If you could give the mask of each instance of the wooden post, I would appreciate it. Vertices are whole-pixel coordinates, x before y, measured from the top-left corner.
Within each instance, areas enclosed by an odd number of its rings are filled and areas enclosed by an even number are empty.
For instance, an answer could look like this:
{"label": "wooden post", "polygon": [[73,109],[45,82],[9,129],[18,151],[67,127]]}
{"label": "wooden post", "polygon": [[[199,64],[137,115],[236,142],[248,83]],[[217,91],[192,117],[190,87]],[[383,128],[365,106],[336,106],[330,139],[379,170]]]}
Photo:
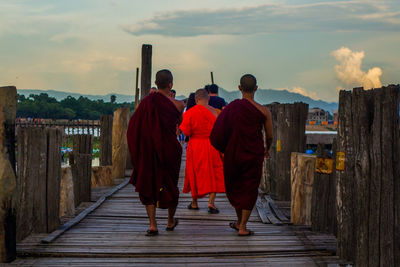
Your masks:
{"label": "wooden post", "polygon": [[335,168],[336,146],[336,142],[335,138],[332,147],[332,155],[325,149],[323,144],[318,144],[317,154],[316,169],[314,177],[311,212],[311,222],[312,230],[315,231],[331,233],[337,235],[336,202],[336,175]]}
{"label": "wooden post", "polygon": [[214,84],[214,79],[213,72],[209,73],[211,74],[211,83]]}
{"label": "wooden post", "polygon": [[140,98],[141,100],[146,96],[149,94],[151,85],[151,78],[152,58],[152,46],[148,44],[143,44],[142,47],[142,58],[141,79],[141,91]]}
{"label": "wooden post", "polygon": [[46,175],[47,183],[46,192],[47,206],[46,210],[47,218],[47,232],[51,232],[55,230],[59,227],[60,223],[59,218],[60,196],[61,172],[61,149],[63,133],[61,129],[54,128],[46,129],[47,141],[47,170]]}
{"label": "wooden post", "polygon": [[268,106],[272,114],[272,120],[274,129],[274,141],[270,150],[270,156],[265,162],[265,174],[261,183],[262,187],[266,188],[266,192],[270,194],[274,199],[280,200],[289,201],[291,197],[290,171],[291,153],[296,152],[304,153],[306,148],[306,141],[305,128],[308,111],[308,104],[300,103],[296,103],[292,104],[272,104]]}
{"label": "wooden post", "polygon": [[316,160],[315,156],[299,153],[295,152],[291,154],[291,220],[294,224],[305,225],[311,226],[311,208],[312,188],[314,180],[315,160]]}
{"label": "wooden post", "polygon": [[126,163],[126,159],[128,151],[127,138],[126,133],[127,135],[127,129],[129,121],[129,108],[119,108],[114,112],[114,116],[112,132],[112,158],[113,174],[113,178],[124,178],[125,176]]}
{"label": "wooden post", "polygon": [[139,103],[139,88],[138,84],[139,78],[139,68],[136,68],[136,79],[135,94],[135,104],[134,108],[136,109]]}
{"label": "wooden post", "polygon": [[16,183],[15,168],[15,122],[17,107],[17,92],[15,87],[10,86],[8,87],[0,87],[0,263],[13,261],[16,257],[16,208],[13,204],[12,198],[15,196]]}
{"label": "wooden post", "polygon": [[337,200],[338,210],[338,253],[342,259],[353,261],[358,266],[395,266],[400,265],[399,246],[399,225],[400,221],[399,212],[399,195],[400,171],[399,162],[400,156],[399,101],[400,97],[399,86],[392,85],[387,87],[366,91],[361,88],[355,88],[353,92],[341,91],[339,102],[339,121],[337,159],[338,163],[337,176],[337,183],[338,195]]}
{"label": "wooden post", "polygon": [[42,233],[50,232],[59,227],[59,210],[60,190],[61,168],[61,154],[62,132],[60,129],[32,127],[18,129],[18,180],[17,187],[18,191],[17,232],[17,240],[21,240],[33,232]]}
{"label": "wooden post", "polygon": [[113,120],[112,115],[102,115],[100,121],[101,125],[100,134],[100,166],[107,166],[112,165],[112,132]]}
{"label": "wooden post", "polygon": [[75,206],[77,206],[82,202],[87,202],[91,201],[91,179],[92,157],[92,149],[93,135],[73,135],[73,161],[71,165],[71,169],[73,177],[74,187],[74,198]]}

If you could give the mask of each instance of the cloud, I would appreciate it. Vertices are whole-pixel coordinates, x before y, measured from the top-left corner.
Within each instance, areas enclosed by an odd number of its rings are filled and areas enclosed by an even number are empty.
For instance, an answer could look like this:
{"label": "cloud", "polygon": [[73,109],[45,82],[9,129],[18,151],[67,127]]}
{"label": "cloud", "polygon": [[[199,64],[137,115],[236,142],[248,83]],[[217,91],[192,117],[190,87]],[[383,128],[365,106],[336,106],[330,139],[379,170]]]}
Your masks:
{"label": "cloud", "polygon": [[320,99],[315,92],[308,91],[308,90],[302,87],[298,86],[294,86],[291,88],[286,87],[284,88],[276,88],[279,90],[286,90],[293,93],[297,93],[307,97],[309,97],[315,100],[319,100]]}
{"label": "cloud", "polygon": [[311,98],[314,99],[318,99],[317,96],[318,95],[314,92],[310,92],[305,89],[305,88],[300,87],[296,86],[298,87],[294,87],[288,91],[295,93],[298,93]]}
{"label": "cloud", "polygon": [[380,78],[382,75],[382,71],[379,67],[375,67],[365,72],[361,69],[363,58],[364,60],[365,55],[364,51],[358,52],[354,52],[347,47],[343,47],[339,49],[332,52],[332,54],[335,58],[340,64],[335,66],[336,75],[343,83],[349,86],[361,86],[365,88],[365,89],[378,88],[382,87],[382,82],[381,84]]}
{"label": "cloud", "polygon": [[231,35],[264,34],[279,32],[312,31],[358,31],[369,30],[400,31],[400,11],[396,10],[388,11],[388,7],[383,3],[375,3],[375,1],[332,1],[298,5],[276,4],[265,4],[257,6],[237,8],[211,9],[183,10],[159,13],[152,17],[132,25],[122,26],[125,31],[136,36],[149,35],[176,36],[180,37],[206,35]]}

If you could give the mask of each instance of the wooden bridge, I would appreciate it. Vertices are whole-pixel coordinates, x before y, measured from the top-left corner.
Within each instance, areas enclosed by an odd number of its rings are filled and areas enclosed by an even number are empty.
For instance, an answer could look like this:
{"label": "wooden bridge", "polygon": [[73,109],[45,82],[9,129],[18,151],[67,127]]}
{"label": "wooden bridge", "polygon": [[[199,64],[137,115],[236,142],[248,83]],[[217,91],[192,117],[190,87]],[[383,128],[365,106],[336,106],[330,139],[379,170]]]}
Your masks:
{"label": "wooden bridge", "polygon": [[[132,185],[127,184],[108,198],[96,209],[75,225],[49,244],[45,244],[41,241],[49,234],[33,234],[17,245],[18,257],[11,265],[24,266],[58,266],[62,265],[83,266],[241,266],[323,266],[330,265],[335,266],[338,259],[334,254],[336,243],[334,236],[312,233],[308,228],[295,226],[286,223],[281,225],[263,224],[255,207],[249,221],[248,227],[256,232],[254,236],[240,238],[235,231],[229,227],[229,222],[235,221],[235,212],[224,194],[217,195],[216,206],[221,210],[217,215],[207,213],[207,197],[199,201],[200,211],[193,211],[186,208],[191,199],[190,194],[181,194],[176,215],[180,223],[172,233],[164,230],[167,218],[167,210],[157,209],[157,216],[160,234],[153,237],[146,237],[145,232],[148,226],[148,221],[145,210],[141,204],[139,198]],[[183,157],[179,185],[183,186],[185,158]],[[282,207],[288,206],[286,202],[276,203]]]}

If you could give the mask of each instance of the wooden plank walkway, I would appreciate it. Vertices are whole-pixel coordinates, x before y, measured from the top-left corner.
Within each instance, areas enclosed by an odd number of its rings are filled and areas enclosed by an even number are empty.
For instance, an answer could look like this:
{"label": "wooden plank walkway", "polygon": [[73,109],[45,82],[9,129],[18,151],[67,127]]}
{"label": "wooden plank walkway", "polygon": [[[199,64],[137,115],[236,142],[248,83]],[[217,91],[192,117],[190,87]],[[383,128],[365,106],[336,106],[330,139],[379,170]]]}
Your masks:
{"label": "wooden plank walkway", "polygon": [[[47,234],[33,234],[17,245],[19,258],[11,264],[19,266],[176,266],[254,266],[324,266],[331,263],[336,263],[337,259],[328,248],[336,241],[328,236],[320,235],[312,235],[310,239],[307,233],[298,228],[288,225],[279,226],[262,223],[255,208],[251,215],[248,226],[257,234],[249,237],[239,237],[236,232],[228,226],[229,222],[236,220],[235,213],[224,194],[217,195],[216,206],[220,209],[220,213],[215,215],[207,214],[207,198],[199,201],[200,211],[189,211],[186,207],[191,200],[190,194],[181,194],[176,216],[180,221],[174,232],[168,232],[164,230],[167,217],[167,211],[158,208],[157,213],[160,235],[152,237],[146,237],[145,232],[148,226],[146,213],[132,185],[127,185],[103,203],[100,207],[90,214],[82,221],[49,244],[39,243]],[[185,157],[183,158],[179,185],[181,189],[183,185]]]}

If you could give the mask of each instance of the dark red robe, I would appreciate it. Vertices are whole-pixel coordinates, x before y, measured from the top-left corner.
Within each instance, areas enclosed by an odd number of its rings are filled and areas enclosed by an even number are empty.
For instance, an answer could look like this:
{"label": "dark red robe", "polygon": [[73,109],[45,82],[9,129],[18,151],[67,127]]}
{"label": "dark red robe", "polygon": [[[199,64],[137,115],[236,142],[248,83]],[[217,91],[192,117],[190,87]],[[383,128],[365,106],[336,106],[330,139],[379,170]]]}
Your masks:
{"label": "dark red robe", "polygon": [[239,209],[252,210],[256,202],[258,194],[258,189],[261,178],[265,151],[262,130],[265,124],[266,116],[250,102],[245,99],[232,101],[221,113],[218,117],[211,133],[210,138],[211,144],[218,150],[224,153],[224,172],[226,192],[228,199],[234,208]]}
{"label": "dark red robe", "polygon": [[141,201],[145,205],[156,205],[161,208],[175,207],[178,202],[179,194],[178,183],[182,152],[182,148],[176,136],[176,128],[179,122],[180,113],[174,104],[165,96],[160,93],[153,93],[143,99],[131,118],[128,127],[127,136],[129,149],[134,170],[132,174],[130,182],[135,186]]}

